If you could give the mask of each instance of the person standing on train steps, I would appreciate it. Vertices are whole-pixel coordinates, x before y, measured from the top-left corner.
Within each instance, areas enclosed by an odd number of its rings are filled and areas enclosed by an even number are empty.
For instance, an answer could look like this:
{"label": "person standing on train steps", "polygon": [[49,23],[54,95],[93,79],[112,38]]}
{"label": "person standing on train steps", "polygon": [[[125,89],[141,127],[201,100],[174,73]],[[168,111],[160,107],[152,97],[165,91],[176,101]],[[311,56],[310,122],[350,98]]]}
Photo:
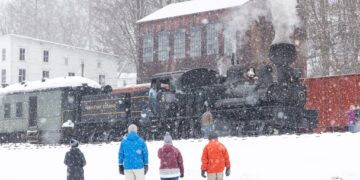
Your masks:
{"label": "person standing on train steps", "polygon": [[351,132],[355,132],[355,127],[356,117],[355,106],[353,105],[351,105],[349,111],[347,112],[348,120],[348,131]]}
{"label": "person standing on train steps", "polygon": [[156,84],[152,83],[154,84],[151,84],[151,88],[149,90],[149,105],[151,110],[153,114],[156,114],[157,110],[157,95]]}
{"label": "person standing on train steps", "polygon": [[184,170],[183,159],[181,153],[177,148],[172,145],[172,138],[171,136],[167,131],[164,137],[164,145],[158,151],[158,156],[160,160],[160,176],[161,180],[178,180],[180,176],[182,179],[184,176]]}
{"label": "person standing on train steps", "polygon": [[201,176],[205,178],[207,177],[207,179],[208,180],[223,180],[223,172],[226,167],[225,175],[228,176],[230,175],[230,160],[228,152],[226,148],[223,144],[218,141],[218,136],[213,130],[209,135],[209,142],[205,147],[203,150],[201,161],[202,161],[201,170]]}
{"label": "person standing on train steps", "polygon": [[201,129],[203,133],[205,139],[206,137],[206,140],[209,136],[210,131],[214,130],[213,129],[214,122],[212,113],[210,112],[209,108],[207,108],[206,112],[203,113],[201,117]]}
{"label": "person standing on train steps", "polygon": [[83,168],[86,164],[86,162],[85,158],[83,154],[78,147],[79,146],[79,142],[77,140],[73,139],[70,140],[71,150],[66,153],[64,162],[67,167],[67,180],[84,180],[84,172]]}
{"label": "person standing on train steps", "polygon": [[146,145],[144,141],[137,133],[138,129],[135,124],[131,124],[128,128],[128,134],[121,142],[118,155],[119,171],[121,175],[125,175],[125,180],[145,180],[145,176],[148,170],[148,150]]}

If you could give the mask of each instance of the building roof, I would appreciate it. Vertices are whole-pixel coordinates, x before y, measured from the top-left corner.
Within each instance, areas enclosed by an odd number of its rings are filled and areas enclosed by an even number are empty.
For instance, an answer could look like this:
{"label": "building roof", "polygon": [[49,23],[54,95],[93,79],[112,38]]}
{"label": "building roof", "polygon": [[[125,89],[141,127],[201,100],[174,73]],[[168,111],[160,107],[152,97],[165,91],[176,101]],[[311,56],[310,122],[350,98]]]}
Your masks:
{"label": "building roof", "polygon": [[16,34],[6,34],[8,35],[3,35],[6,36],[14,37],[16,38],[29,40],[33,41],[37,41],[38,42],[50,44],[60,46],[71,49],[76,49],[93,53],[101,54],[111,56],[117,57],[119,56],[114,54],[101,52],[99,51],[95,51],[84,48],[73,46],[65,44],[53,42],[45,40],[35,38],[27,36],[20,35]]}
{"label": "building roof", "polygon": [[10,85],[4,88],[0,88],[0,94],[6,94],[22,92],[28,92],[42,90],[59,88],[70,87],[79,87],[84,85],[85,84],[90,87],[97,88],[101,88],[101,86],[96,82],[92,80],[83,77],[77,76],[65,76],[67,77],[62,77],[50,79],[45,79],[45,81],[26,81],[22,83],[18,83]]}
{"label": "building roof", "polygon": [[187,15],[194,14],[202,12],[212,11],[217,10],[240,6],[246,3],[251,0],[190,0],[192,1],[187,1],[178,3],[174,3],[166,6],[143,18],[137,21],[137,23],[141,23],[151,21],[157,20],[174,17]]}

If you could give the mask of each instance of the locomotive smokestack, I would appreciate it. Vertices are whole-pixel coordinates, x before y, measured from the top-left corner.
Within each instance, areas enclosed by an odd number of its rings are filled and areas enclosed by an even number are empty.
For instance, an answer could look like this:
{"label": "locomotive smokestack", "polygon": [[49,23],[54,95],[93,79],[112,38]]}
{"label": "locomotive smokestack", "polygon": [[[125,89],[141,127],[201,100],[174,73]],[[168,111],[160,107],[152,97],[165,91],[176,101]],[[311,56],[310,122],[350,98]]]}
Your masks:
{"label": "locomotive smokestack", "polygon": [[269,57],[272,62],[277,66],[287,66],[294,62],[296,59],[297,55],[295,45],[288,43],[277,43],[270,46]]}

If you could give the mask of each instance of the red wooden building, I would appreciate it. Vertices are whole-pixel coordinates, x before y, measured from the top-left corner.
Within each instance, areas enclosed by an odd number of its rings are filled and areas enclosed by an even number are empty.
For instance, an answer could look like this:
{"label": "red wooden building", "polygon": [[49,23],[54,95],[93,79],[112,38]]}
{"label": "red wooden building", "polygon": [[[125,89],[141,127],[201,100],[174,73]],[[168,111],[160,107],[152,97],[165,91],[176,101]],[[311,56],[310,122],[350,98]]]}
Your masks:
{"label": "red wooden building", "polygon": [[[138,41],[138,60],[139,64],[138,71],[139,83],[147,82],[148,78],[154,74],[158,73],[197,68],[210,68],[218,71],[222,74],[226,71],[225,66],[231,63],[231,54],[235,54],[235,64],[243,65],[245,66],[250,65],[255,67],[268,62],[268,51],[275,35],[271,22],[266,21],[262,15],[255,19],[251,18],[254,12],[259,11],[252,9],[256,6],[252,0],[193,0],[171,4],[137,21],[139,34]],[[305,75],[305,59],[301,48],[305,36],[303,32],[298,29],[291,38],[295,43],[299,52],[295,67],[303,69]]]}
{"label": "red wooden building", "polygon": [[339,131],[347,129],[347,113],[350,108],[350,105],[360,105],[360,76],[358,73],[353,75],[331,76],[327,77],[311,78],[305,79],[305,83],[308,89],[307,101],[306,108],[311,109],[316,109],[319,111],[318,116],[318,127],[317,131]]}

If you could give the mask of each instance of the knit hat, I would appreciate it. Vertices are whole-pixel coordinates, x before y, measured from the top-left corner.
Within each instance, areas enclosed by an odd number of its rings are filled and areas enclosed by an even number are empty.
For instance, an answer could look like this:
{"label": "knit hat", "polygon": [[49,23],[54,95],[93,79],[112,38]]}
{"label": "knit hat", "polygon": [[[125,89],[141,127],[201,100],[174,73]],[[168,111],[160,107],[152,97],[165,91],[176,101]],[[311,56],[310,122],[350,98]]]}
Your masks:
{"label": "knit hat", "polygon": [[218,139],[218,136],[216,132],[215,131],[211,131],[208,137],[209,140],[216,139]]}
{"label": "knit hat", "polygon": [[166,132],[165,136],[164,137],[164,144],[172,144],[172,138],[169,132]]}
{"label": "knit hat", "polygon": [[78,141],[72,138],[70,141],[70,146],[73,147],[78,147],[79,143]]}
{"label": "knit hat", "polygon": [[130,124],[132,125],[129,125],[128,129],[128,133],[135,132],[136,134],[138,129],[137,126],[134,124]]}

